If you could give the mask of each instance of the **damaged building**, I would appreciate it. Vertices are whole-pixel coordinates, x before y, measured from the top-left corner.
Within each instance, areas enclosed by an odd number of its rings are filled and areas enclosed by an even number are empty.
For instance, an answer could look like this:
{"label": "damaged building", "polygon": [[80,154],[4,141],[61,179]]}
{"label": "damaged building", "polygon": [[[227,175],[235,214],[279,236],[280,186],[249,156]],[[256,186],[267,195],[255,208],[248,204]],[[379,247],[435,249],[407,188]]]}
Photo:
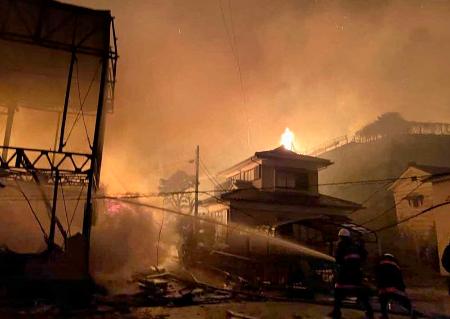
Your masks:
{"label": "damaged building", "polygon": [[0,251],[0,288],[8,296],[24,299],[45,298],[75,302],[89,297],[92,287],[89,259],[90,255],[91,231],[95,214],[94,201],[95,192],[99,189],[106,113],[112,110],[116,70],[117,52],[114,24],[110,11],[90,9],[51,0],[45,1],[12,1],[0,0],[0,92],[0,120],[5,124],[0,131],[3,143],[0,147],[0,176],[2,188],[0,209],[3,214],[2,224],[10,224],[3,233],[2,245],[21,242],[20,252],[4,246]]}
{"label": "damaged building", "polygon": [[[252,156],[219,173],[226,179],[216,190],[216,194],[200,204],[199,215],[216,221],[215,226],[204,221],[199,228],[199,242],[210,252],[205,256],[217,258],[208,259],[208,263],[215,264],[229,271],[238,268],[242,274],[258,273],[260,277],[272,283],[285,284],[292,281],[297,275],[307,281],[321,274],[322,281],[331,284],[331,267],[324,262],[334,260],[327,254],[333,254],[333,248],[339,228],[347,228],[357,237],[363,237],[369,243],[376,243],[376,235],[364,228],[350,222],[350,214],[362,208],[360,204],[319,193],[318,171],[332,165],[330,160],[295,153],[282,146],[272,150],[257,152]],[[272,239],[283,239],[287,242],[271,243]],[[246,233],[246,229],[259,230]]]}
{"label": "damaged building", "polygon": [[336,239],[336,231],[329,231],[340,225],[349,222],[348,215],[362,207],[357,203],[319,193],[318,184],[318,171],[332,165],[330,160],[299,154],[281,147],[272,150],[257,152],[251,157],[234,165],[220,173],[227,180],[218,190],[220,194],[218,199],[212,198],[204,202],[202,213],[213,218],[217,218],[224,222],[229,222],[267,230],[275,235],[303,243],[327,253],[332,253],[331,245]]}

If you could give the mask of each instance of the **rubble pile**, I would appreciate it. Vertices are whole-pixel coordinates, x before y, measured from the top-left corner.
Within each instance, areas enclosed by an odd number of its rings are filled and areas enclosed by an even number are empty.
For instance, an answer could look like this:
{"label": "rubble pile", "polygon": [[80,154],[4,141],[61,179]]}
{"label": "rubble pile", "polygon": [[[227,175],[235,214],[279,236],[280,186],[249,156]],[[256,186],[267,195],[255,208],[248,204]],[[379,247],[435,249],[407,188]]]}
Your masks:
{"label": "rubble pile", "polygon": [[237,298],[237,293],[230,289],[219,288],[205,283],[200,282],[192,275],[188,273],[177,273],[171,272],[153,266],[148,272],[136,274],[133,279],[138,285],[140,289],[140,299],[151,305],[158,305],[177,306],[197,304],[218,303]]}

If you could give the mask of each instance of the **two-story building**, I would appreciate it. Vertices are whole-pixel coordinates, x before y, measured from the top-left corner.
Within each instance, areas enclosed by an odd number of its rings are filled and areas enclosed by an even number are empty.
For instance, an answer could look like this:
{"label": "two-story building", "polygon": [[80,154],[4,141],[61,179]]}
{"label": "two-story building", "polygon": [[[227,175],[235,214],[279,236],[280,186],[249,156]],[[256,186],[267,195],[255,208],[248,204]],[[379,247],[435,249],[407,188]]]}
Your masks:
{"label": "two-story building", "polygon": [[[318,171],[332,164],[329,160],[296,153],[281,147],[272,150],[259,152],[221,172],[220,176],[226,180],[219,188],[216,196],[203,202],[200,211],[202,215],[227,223],[242,225],[263,230],[274,235],[296,241],[326,253],[332,253],[332,244],[337,238],[337,232],[340,227],[346,227],[361,234],[368,231],[351,223],[349,218],[349,214],[361,208],[359,204],[334,197],[320,194],[318,190]],[[217,226],[215,231],[216,239],[242,250],[236,242],[240,240],[237,235],[230,237],[226,227]]]}
{"label": "two-story building", "polygon": [[430,265],[437,269],[439,266],[441,275],[448,275],[440,264],[440,258],[444,250],[450,239],[450,205],[441,206],[423,213],[422,212],[431,208],[436,205],[450,201],[450,167],[440,167],[410,163],[406,169],[397,180],[388,188],[393,192],[396,205],[395,207],[397,219],[400,223],[398,227],[400,234],[402,240],[399,241],[410,262],[418,262],[426,265]]}

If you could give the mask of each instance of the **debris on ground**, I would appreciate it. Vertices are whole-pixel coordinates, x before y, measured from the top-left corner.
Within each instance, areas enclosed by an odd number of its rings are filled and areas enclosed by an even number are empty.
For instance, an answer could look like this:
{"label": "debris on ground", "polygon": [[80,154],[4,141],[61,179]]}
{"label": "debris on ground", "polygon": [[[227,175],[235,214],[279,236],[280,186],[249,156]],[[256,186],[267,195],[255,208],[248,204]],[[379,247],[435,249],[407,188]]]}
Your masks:
{"label": "debris on ground", "polygon": [[240,313],[229,310],[227,310],[226,313],[226,319],[259,319],[259,318],[252,316],[250,316]]}
{"label": "debris on ground", "polygon": [[186,273],[176,273],[167,271],[164,269],[155,267],[144,273],[136,274],[133,278],[140,288],[140,295],[147,300],[149,304],[157,305],[178,306],[185,305],[214,303],[223,302],[229,300],[235,296],[232,290],[217,287],[198,281],[192,274]]}

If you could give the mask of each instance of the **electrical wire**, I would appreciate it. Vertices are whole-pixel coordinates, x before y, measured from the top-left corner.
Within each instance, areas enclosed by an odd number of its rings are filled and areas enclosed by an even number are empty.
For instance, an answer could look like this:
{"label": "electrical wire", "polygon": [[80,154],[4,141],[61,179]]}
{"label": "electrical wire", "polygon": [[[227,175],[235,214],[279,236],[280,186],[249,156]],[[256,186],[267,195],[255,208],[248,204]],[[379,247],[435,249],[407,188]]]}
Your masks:
{"label": "electrical wire", "polygon": [[222,4],[222,0],[218,0],[220,10],[223,24],[234,60],[236,68],[238,75],[240,90],[242,98],[243,108],[247,122],[247,147],[251,148],[250,147],[251,142],[250,131],[250,120],[247,108],[247,96],[244,84],[241,64],[239,52],[237,47],[236,34],[235,34],[232,9],[231,0],[228,1],[228,5],[230,21],[230,28],[228,25],[226,18],[224,9]]}
{"label": "electrical wire", "polygon": [[424,183],[419,181],[418,185],[409,192],[396,203],[392,206],[381,213],[377,215],[362,223],[360,224],[363,226],[385,215],[395,208],[404,200],[416,190],[421,186],[424,185],[422,184]]}
{"label": "electrical wire", "polygon": [[164,225],[165,211],[162,212],[162,217],[160,226],[159,230],[157,243],[156,248],[156,262],[157,268],[159,265],[159,249],[161,237],[163,226]]}
{"label": "electrical wire", "polygon": [[[198,216],[196,216],[179,211],[145,203],[130,200],[126,199],[119,199],[119,201],[132,205],[143,207],[151,208],[155,210],[164,211],[177,215],[198,220],[207,223],[223,226],[232,231],[239,231],[247,234],[259,236],[266,238],[270,242],[280,243],[281,242],[288,248],[290,247],[299,251],[305,254],[314,256],[329,260],[334,260],[333,258],[325,254],[316,251],[301,244],[288,241],[263,233],[254,230],[235,223],[225,223],[214,219]],[[106,198],[109,199],[115,199],[113,198]]]}
{"label": "electrical wire", "polygon": [[404,196],[396,203],[390,207],[379,214],[367,220],[363,223],[361,223],[361,226],[367,225],[368,223],[372,222],[377,219],[385,215],[391,211],[392,209],[397,208],[398,205],[421,186],[423,185],[423,182],[417,180],[418,182],[417,186],[415,187]]}
{"label": "electrical wire", "polygon": [[[84,103],[87,97],[88,93],[86,94],[85,98],[82,103],[81,97],[81,93],[79,77],[79,67],[78,58],[76,61],[76,78],[78,93],[78,98],[80,106],[80,111],[78,112],[81,112],[82,120],[84,126],[85,132],[90,148],[92,148],[92,143],[91,143],[87,127],[85,120],[83,109]],[[99,70],[97,70],[96,75],[98,71]]]}
{"label": "electrical wire", "polygon": [[[325,183],[312,184],[309,186],[330,186],[367,184],[375,184],[385,182],[391,182],[399,180],[412,180],[424,178],[428,178],[441,177],[450,175],[450,171],[445,173],[433,174],[420,175],[408,177],[400,178],[402,177],[368,180],[360,180]],[[142,198],[161,197],[179,194],[183,194],[196,193],[193,189],[192,191],[163,192],[152,192],[148,193],[130,192],[125,193],[111,194],[107,196],[98,196],[94,198],[99,199],[105,199],[103,198],[114,196],[118,198],[124,198],[133,199]],[[0,200],[13,201],[17,199],[17,197],[13,198],[9,197],[0,197]],[[200,190],[199,193],[206,193],[217,192],[216,188],[211,190]],[[263,191],[266,190],[273,190],[273,187],[259,188],[258,189]],[[255,189],[252,187],[247,188],[239,188],[239,190],[246,190]],[[35,197],[37,198],[30,198],[30,200],[42,200],[42,198]],[[66,200],[76,200],[79,198],[66,198]]]}
{"label": "electrical wire", "polygon": [[234,48],[236,63],[236,64],[238,71],[241,90],[243,97],[244,103],[247,103],[247,98],[243,80],[241,65],[239,51],[237,45],[235,30],[234,31],[233,12],[231,2],[233,0],[228,0],[229,13],[230,17],[230,28],[232,37],[232,41]]}
{"label": "electrical wire", "polygon": [[[130,199],[136,199],[136,197],[122,197],[116,196],[106,195],[104,196],[94,197],[94,199],[106,199],[119,201],[136,205],[143,206],[173,213],[180,215],[189,217],[193,218],[192,215],[169,209],[162,208],[154,205],[133,201]],[[399,221],[372,231],[374,232],[380,232],[406,222],[439,207],[450,204],[450,200],[442,203],[435,205],[420,212],[416,214]],[[48,239],[47,235],[38,217],[33,208],[29,199],[23,191],[19,188],[21,193],[27,202],[30,209],[40,228],[43,233],[46,240]],[[199,220],[224,226],[228,226],[227,224],[221,223],[217,221],[213,221],[207,218],[197,217]],[[212,198],[214,198],[220,202],[224,202],[225,201],[209,192],[201,192],[207,194]],[[70,224],[72,224],[73,218],[75,214],[79,202],[81,198],[81,191],[78,200],[77,205],[72,216]],[[238,211],[243,212],[235,207],[232,208]],[[362,226],[365,224],[358,224]]]}
{"label": "electrical wire", "polygon": [[200,163],[204,170],[208,178],[212,183],[212,184],[221,189],[224,191],[226,191],[219,182],[210,172],[201,158],[200,159]]}
{"label": "electrical wire", "polygon": [[[216,187],[221,189],[223,192],[227,192],[213,176],[211,176],[208,169],[202,160],[200,158],[200,163],[203,167],[204,170],[206,174],[210,180]],[[216,199],[218,202],[222,203],[226,202],[223,199],[215,195],[215,190],[213,193],[209,192],[204,192],[212,198]],[[230,210],[231,208],[234,210],[243,214],[247,216],[253,218],[254,216],[242,210],[237,208],[230,205]]]}
{"label": "electrical wire", "polygon": [[70,237],[71,235],[69,224],[69,219],[66,204],[65,196],[63,186],[64,185],[60,184],[61,192],[63,200],[63,203],[65,214],[67,226],[67,231],[69,235]]}
{"label": "electrical wire", "polygon": [[440,203],[430,207],[418,213],[403,219],[399,221],[386,226],[380,228],[376,230],[373,231],[375,232],[380,232],[387,229],[397,226],[410,220],[416,218],[433,210],[442,206],[449,205],[450,205],[450,201],[446,201],[441,203]]}
{"label": "electrical wire", "polygon": [[364,205],[372,199],[383,190],[385,190],[385,187],[391,183],[389,182],[385,183],[385,184],[378,188],[362,202],[361,203],[362,207]]}
{"label": "electrical wire", "polygon": [[[89,84],[88,88],[84,97],[83,100],[80,105],[80,109],[77,113],[76,117],[70,129],[66,139],[64,143],[64,145],[66,145],[71,135],[76,124],[79,119],[81,113],[82,113],[84,105],[86,101],[92,87],[92,86],[96,79],[98,75],[101,63],[99,63],[95,72]],[[88,141],[91,148],[92,148],[89,138],[87,134]]]}
{"label": "electrical wire", "polygon": [[25,193],[22,189],[18,183],[16,183],[19,191],[25,199],[30,209],[32,214],[38,225],[40,229],[43,234],[45,242],[48,242],[48,236],[39,219],[31,203]]}
{"label": "electrical wire", "polygon": [[77,200],[74,210],[71,217],[70,222],[68,225],[69,230],[70,229],[74,219],[79,203],[81,199],[81,196],[83,192],[84,188],[84,183],[82,186],[78,197]]}
{"label": "electrical wire", "polygon": [[232,42],[232,37],[230,34],[230,33],[226,19],[224,9],[222,4],[222,0],[218,0],[219,6],[221,13],[222,21],[226,32],[229,45],[234,58],[236,58],[236,55],[233,40]]}

